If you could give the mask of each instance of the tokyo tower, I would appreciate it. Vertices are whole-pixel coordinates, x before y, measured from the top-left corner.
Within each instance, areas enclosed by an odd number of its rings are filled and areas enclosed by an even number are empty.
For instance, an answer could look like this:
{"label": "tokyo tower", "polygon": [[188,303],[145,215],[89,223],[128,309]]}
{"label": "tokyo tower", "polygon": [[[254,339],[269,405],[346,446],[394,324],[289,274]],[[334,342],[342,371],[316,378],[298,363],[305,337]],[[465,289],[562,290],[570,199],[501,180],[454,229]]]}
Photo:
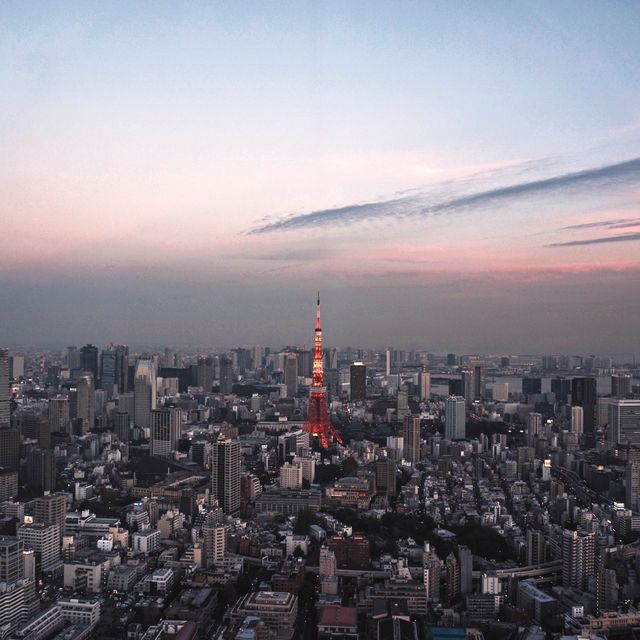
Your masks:
{"label": "tokyo tower", "polygon": [[342,440],[331,424],[328,412],[326,388],[324,384],[322,334],[320,312],[320,299],[318,292],[317,304],[316,325],[315,329],[312,380],[310,391],[309,403],[307,420],[303,429],[313,437],[318,438],[322,448],[328,448],[330,438],[342,444]]}

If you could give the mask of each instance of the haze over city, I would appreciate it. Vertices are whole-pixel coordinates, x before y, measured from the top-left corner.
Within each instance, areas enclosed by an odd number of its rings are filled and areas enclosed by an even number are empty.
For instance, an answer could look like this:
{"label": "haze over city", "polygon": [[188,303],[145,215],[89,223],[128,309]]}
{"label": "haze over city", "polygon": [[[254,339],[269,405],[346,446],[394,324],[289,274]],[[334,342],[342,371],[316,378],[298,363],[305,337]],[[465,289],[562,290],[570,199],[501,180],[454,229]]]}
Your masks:
{"label": "haze over city", "polygon": [[0,10],[0,93],[0,212],[5,240],[0,265],[0,327],[0,343],[58,345],[72,341],[233,345],[304,342],[315,289],[323,290],[328,340],[335,344],[399,345],[484,352],[634,352],[640,303],[640,82],[640,8],[635,4],[458,3],[348,3],[136,4],[92,3],[5,3]]}

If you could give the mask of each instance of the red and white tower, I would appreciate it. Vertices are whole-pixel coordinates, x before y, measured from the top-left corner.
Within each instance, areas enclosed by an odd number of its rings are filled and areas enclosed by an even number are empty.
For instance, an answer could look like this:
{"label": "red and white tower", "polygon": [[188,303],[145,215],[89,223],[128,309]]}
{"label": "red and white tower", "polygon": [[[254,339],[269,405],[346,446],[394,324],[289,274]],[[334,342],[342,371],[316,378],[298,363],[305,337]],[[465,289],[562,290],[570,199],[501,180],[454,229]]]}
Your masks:
{"label": "red and white tower", "polygon": [[328,448],[330,438],[342,444],[342,440],[331,424],[327,407],[327,396],[324,381],[322,335],[320,312],[320,301],[318,292],[316,323],[314,341],[313,365],[307,421],[304,426],[304,430],[310,433],[312,437],[318,438],[322,448]]}

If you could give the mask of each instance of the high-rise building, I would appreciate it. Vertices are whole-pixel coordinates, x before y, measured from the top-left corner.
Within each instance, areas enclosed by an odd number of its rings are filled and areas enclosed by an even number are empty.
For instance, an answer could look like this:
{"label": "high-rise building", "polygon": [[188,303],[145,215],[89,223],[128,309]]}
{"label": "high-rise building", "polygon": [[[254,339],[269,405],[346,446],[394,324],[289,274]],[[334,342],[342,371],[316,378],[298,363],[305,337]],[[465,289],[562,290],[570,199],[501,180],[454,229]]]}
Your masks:
{"label": "high-rise building", "polygon": [[68,346],[66,350],[66,360],[67,366],[70,372],[76,371],[80,369],[81,365],[81,359],[80,352],[76,346]]}
{"label": "high-rise building", "polygon": [[94,383],[95,379],[92,374],[85,371],[78,378],[76,388],[76,417],[82,420],[82,434],[86,433],[92,429],[95,425],[95,387]]}
{"label": "high-rise building", "polygon": [[48,404],[48,415],[51,432],[58,433],[69,433],[70,418],[69,407],[69,398],[62,396],[58,397],[50,398]]}
{"label": "high-rise building", "polygon": [[207,394],[211,393],[215,374],[215,360],[211,356],[198,358],[196,369],[196,386],[202,387],[204,393]]}
{"label": "high-rise building", "polygon": [[536,436],[537,437],[541,436],[542,432],[542,414],[536,412],[532,412],[527,415],[527,443],[530,448],[535,445]]}
{"label": "high-rise building", "polygon": [[279,477],[279,486],[283,489],[297,489],[302,487],[303,474],[301,466],[286,463],[280,468]]}
{"label": "high-rise building", "polygon": [[0,429],[9,427],[10,423],[10,398],[9,375],[9,353],[7,348],[0,348]]}
{"label": "high-rise building", "polygon": [[583,409],[583,430],[585,434],[591,434],[595,433],[596,419],[597,391],[596,378],[576,378],[572,379],[571,396],[572,406],[581,406]]}
{"label": "high-rise building", "polygon": [[220,525],[212,519],[211,521],[206,521],[202,528],[202,532],[204,555],[204,563],[206,567],[211,567],[223,561],[225,553],[226,532],[225,527]]}
{"label": "high-rise building", "polygon": [[527,397],[541,394],[542,390],[542,382],[541,378],[537,377],[522,377],[522,394]]}
{"label": "high-rise building", "polygon": [[364,401],[366,398],[366,365],[362,362],[354,362],[350,367],[350,395],[351,401]]}
{"label": "high-rise building", "polygon": [[9,361],[9,377],[14,380],[18,380],[24,376],[24,356],[16,355],[11,355]]}
{"label": "high-rise building", "polygon": [[420,445],[421,423],[420,416],[416,417],[406,417],[404,421],[403,435],[404,453],[404,459],[414,464],[420,460]]}
{"label": "high-rise building", "polygon": [[18,495],[18,472],[15,470],[11,470],[0,468],[0,503],[4,502]]}
{"label": "high-rise building", "polygon": [[461,391],[467,405],[473,404],[474,396],[474,378],[473,371],[469,369],[464,369],[461,373]]}
{"label": "high-rise building", "polygon": [[219,390],[220,394],[225,395],[231,394],[233,389],[233,377],[232,362],[227,356],[220,356],[219,361],[219,383],[220,381]]}
{"label": "high-rise building", "polygon": [[298,356],[294,353],[288,353],[285,355],[284,370],[284,381],[286,388],[286,393],[287,397],[292,398],[296,396],[298,391]]}
{"label": "high-rise building", "polygon": [[485,366],[482,364],[475,363],[472,370],[473,376],[473,399],[474,401],[483,399],[485,395],[486,382],[485,381]]}
{"label": "high-rise building", "polygon": [[453,553],[450,553],[445,560],[446,584],[447,601],[451,605],[455,603],[460,597],[460,569],[458,561]]}
{"label": "high-rise building", "polygon": [[543,531],[527,528],[527,565],[531,566],[541,564],[545,562],[545,549],[546,545]]}
{"label": "high-rise building", "polygon": [[23,541],[13,537],[4,536],[0,538],[0,583],[14,583],[24,578],[23,554],[24,550],[24,545]]}
{"label": "high-rise building", "polygon": [[562,586],[571,587],[582,590],[587,590],[589,585],[589,578],[593,575],[595,566],[595,534],[581,531],[576,531],[565,529],[562,534],[561,556],[562,560]]}
{"label": "high-rise building", "polygon": [[607,431],[607,439],[614,444],[631,445],[636,447],[640,447],[640,400],[612,398],[609,403],[609,425]]}
{"label": "high-rise building", "polygon": [[571,380],[567,378],[557,377],[551,380],[551,391],[555,396],[556,402],[563,404],[567,404],[571,393]]}
{"label": "high-rise building", "polygon": [[640,511],[640,506],[639,502],[640,494],[640,462],[632,461],[628,461],[626,465],[625,474],[625,506],[635,512]]}
{"label": "high-rise building", "polygon": [[457,440],[464,439],[466,434],[466,419],[465,398],[457,396],[451,396],[447,398],[445,405],[445,437],[450,440]]}
{"label": "high-rise building", "polygon": [[384,492],[388,496],[395,496],[397,487],[396,468],[395,460],[389,458],[377,460],[375,464],[376,478],[376,487]]}
{"label": "high-rise building", "polygon": [[17,429],[6,427],[0,429],[0,466],[6,469],[19,470],[20,454],[20,435]]}
{"label": "high-rise building", "polygon": [[51,449],[51,430],[48,418],[39,414],[26,414],[21,419],[21,430],[23,438],[32,439],[37,440],[41,449]]}
{"label": "high-rise building", "polygon": [[39,566],[42,573],[55,570],[60,564],[61,546],[61,537],[58,525],[54,524],[35,523],[29,524],[24,524],[17,527],[17,536],[19,540],[23,541],[25,548],[32,549],[36,554],[36,564]]}
{"label": "high-rise building", "polygon": [[406,385],[402,384],[398,389],[397,396],[397,415],[398,421],[404,421],[410,414],[408,389]]}
{"label": "high-rise building", "polygon": [[54,490],[56,485],[56,466],[55,453],[50,449],[46,450],[44,449],[36,448],[29,451],[27,455],[27,465],[26,469],[27,481],[30,486],[37,487],[43,492]]}
{"label": "high-rise building", "polygon": [[121,442],[128,443],[130,440],[130,416],[128,412],[124,411],[117,411],[114,415],[114,430]]}
{"label": "high-rise building", "polygon": [[470,549],[464,545],[458,545],[458,560],[460,568],[460,591],[462,595],[473,592],[473,555]]}
{"label": "high-rise building", "polygon": [[98,347],[88,344],[80,349],[80,367],[83,371],[90,372],[93,376],[94,382],[98,380],[98,376],[99,372],[98,367]]}
{"label": "high-rise building", "polygon": [[241,466],[240,441],[228,439],[220,434],[212,450],[212,494],[226,514],[236,514],[240,508],[240,480]]}
{"label": "high-rise building", "polygon": [[571,409],[571,432],[578,434],[582,434],[584,428],[583,421],[584,411],[581,406],[572,406]]}
{"label": "high-rise building", "polygon": [[628,397],[631,393],[631,375],[625,375],[617,374],[611,376],[611,396],[615,398],[619,398],[623,399]]}
{"label": "high-rise building", "polygon": [[423,371],[419,373],[420,393],[420,399],[423,401],[429,400],[431,393],[431,374],[427,371]]}
{"label": "high-rise building", "polygon": [[438,600],[440,596],[440,585],[441,563],[437,554],[428,542],[424,543],[423,560],[423,580],[425,588],[425,594],[428,600]]}
{"label": "high-rise building", "polygon": [[143,428],[149,428],[151,425],[151,414],[152,410],[156,409],[157,395],[157,381],[155,367],[152,360],[148,359],[139,359],[136,365],[134,379],[134,422],[136,426]]}
{"label": "high-rise building", "polygon": [[56,493],[39,497],[34,502],[34,521],[48,525],[57,524],[62,536],[64,534],[67,505],[67,499],[64,493]]}
{"label": "high-rise building", "polygon": [[152,411],[151,422],[151,428],[150,451],[151,455],[162,457],[170,457],[173,452],[177,451],[179,442],[181,435],[181,409],[177,407],[165,407],[160,409],[156,409]]}

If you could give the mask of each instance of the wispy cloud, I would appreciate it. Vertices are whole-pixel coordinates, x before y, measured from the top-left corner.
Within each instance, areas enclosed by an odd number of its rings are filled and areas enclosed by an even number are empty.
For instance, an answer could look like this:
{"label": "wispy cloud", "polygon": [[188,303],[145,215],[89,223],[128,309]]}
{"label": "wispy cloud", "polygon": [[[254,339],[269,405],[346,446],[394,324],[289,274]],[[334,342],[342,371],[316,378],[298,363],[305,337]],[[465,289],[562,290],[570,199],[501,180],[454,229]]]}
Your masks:
{"label": "wispy cloud", "polygon": [[633,241],[640,241],[640,232],[634,232],[617,235],[609,236],[604,236],[595,238],[580,240],[575,240],[549,244],[544,246],[552,248],[575,246],[592,245],[610,243],[615,243]]}
{"label": "wispy cloud", "polygon": [[597,188],[640,185],[640,157],[624,162],[557,175],[552,177],[491,188],[465,194],[455,193],[456,184],[451,185],[452,194],[447,197],[426,192],[334,208],[293,215],[269,221],[263,221],[247,232],[252,235],[322,226],[339,226],[381,219],[401,219],[409,217],[421,217],[479,209],[484,207],[509,204],[523,198],[559,193],[579,193]]}
{"label": "wispy cloud", "polygon": [[563,230],[584,230],[596,228],[606,228],[610,229],[625,228],[640,226],[640,218],[621,218],[619,219],[612,219],[586,223],[576,224],[563,227]]}

